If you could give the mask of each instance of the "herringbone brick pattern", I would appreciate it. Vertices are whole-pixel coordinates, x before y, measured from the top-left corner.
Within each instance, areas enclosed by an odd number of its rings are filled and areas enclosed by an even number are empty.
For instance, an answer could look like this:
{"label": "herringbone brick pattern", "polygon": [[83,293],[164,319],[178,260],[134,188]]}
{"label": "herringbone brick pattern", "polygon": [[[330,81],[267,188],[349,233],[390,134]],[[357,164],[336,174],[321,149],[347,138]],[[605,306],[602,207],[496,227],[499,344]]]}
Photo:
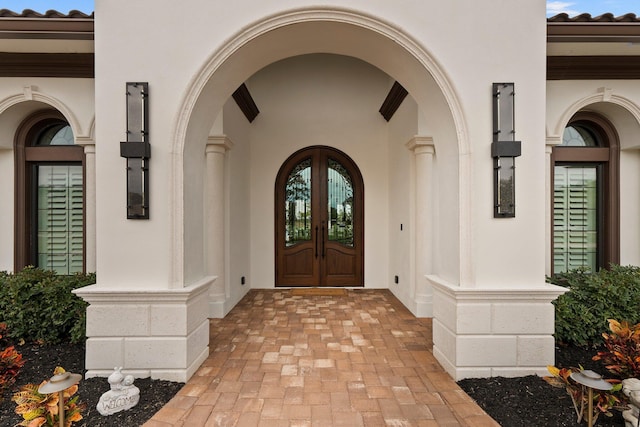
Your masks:
{"label": "herringbone brick pattern", "polygon": [[494,427],[498,425],[471,400],[443,370],[432,355],[431,320],[414,317],[388,290],[349,290],[346,296],[293,296],[289,290],[253,290],[223,319],[212,319],[210,333],[210,357],[176,396],[147,423],[145,427],[183,426],[188,427],[264,426],[293,427],[339,426],[443,426]]}

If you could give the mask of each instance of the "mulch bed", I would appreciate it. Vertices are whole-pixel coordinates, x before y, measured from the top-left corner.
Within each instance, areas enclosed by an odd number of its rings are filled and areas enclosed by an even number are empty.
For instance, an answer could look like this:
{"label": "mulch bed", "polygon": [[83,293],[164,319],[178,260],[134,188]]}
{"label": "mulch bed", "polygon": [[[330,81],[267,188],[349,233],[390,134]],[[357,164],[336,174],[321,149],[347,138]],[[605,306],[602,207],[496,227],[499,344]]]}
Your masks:
{"label": "mulch bed", "polygon": [[[136,379],[134,383],[140,390],[140,401],[134,408],[108,416],[101,416],[96,408],[100,396],[111,388],[105,378],[82,379],[79,385],[79,400],[87,405],[86,409],[82,412],[83,420],[74,424],[74,427],[131,427],[140,426],[148,420],[174,396],[183,387],[183,383],[147,379]],[[15,387],[9,392],[2,396],[0,403],[0,427],[11,427],[22,421],[21,416],[15,414],[15,403],[11,401],[11,395],[22,385],[30,383],[38,384],[51,377],[56,366],[60,366],[70,372],[84,374],[85,347],[81,345],[73,345],[65,344],[52,346],[26,345],[16,347],[17,351],[21,353],[26,362],[18,377]]]}
{"label": "mulch bed", "polygon": [[[503,427],[519,427],[526,426],[555,427],[578,426],[576,414],[570,397],[564,389],[552,387],[541,378],[537,376],[528,376],[519,378],[505,378],[501,377],[478,379],[468,379],[457,382],[461,388],[470,396],[493,418]],[[557,346],[556,351],[556,366],[560,368],[577,367],[581,366],[585,369],[591,369],[607,378],[611,377],[601,363],[591,360],[598,350],[594,349],[585,349],[573,346]],[[615,410],[611,418],[601,415],[597,419],[593,426],[611,426],[624,427],[624,421],[620,411]],[[581,424],[586,426],[586,420]]]}
{"label": "mulch bed", "polygon": [[[461,380],[459,384],[479,405],[503,427],[552,427],[577,426],[576,417],[570,398],[563,389],[552,387],[538,376],[528,376],[521,378],[490,378]],[[73,426],[82,427],[140,426],[149,419],[179,391],[183,383],[146,379],[136,379],[134,384],[140,389],[140,401],[136,407],[107,417],[101,416],[95,408],[101,395],[110,388],[105,378],[93,378],[80,381],[79,392],[80,400],[87,404],[82,421]],[[0,405],[0,427],[11,427],[20,422],[22,418],[14,413],[15,404],[9,399],[18,386],[29,383],[39,384],[42,380],[50,378],[56,366],[62,366],[69,372],[84,373],[85,346],[64,344],[55,346],[22,345],[17,348],[27,361],[18,378],[16,387],[4,395]],[[582,366],[605,375],[606,371],[599,363],[590,360],[597,350],[587,350],[569,346],[556,348],[556,367]],[[620,412],[615,411],[613,418],[599,417],[595,426],[625,426]]]}

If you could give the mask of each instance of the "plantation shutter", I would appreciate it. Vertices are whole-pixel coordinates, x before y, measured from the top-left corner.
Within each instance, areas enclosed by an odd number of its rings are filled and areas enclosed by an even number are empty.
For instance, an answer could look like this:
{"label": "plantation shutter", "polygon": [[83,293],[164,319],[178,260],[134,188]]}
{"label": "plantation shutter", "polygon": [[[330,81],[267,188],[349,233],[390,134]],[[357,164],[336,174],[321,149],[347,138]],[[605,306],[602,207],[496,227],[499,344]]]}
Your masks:
{"label": "plantation shutter", "polygon": [[553,253],[554,273],[560,273],[582,267],[586,267],[593,271],[597,271],[597,249],[598,244],[597,197],[597,166],[568,165],[554,167],[554,209],[553,222],[554,230]]}
{"label": "plantation shutter", "polygon": [[37,257],[39,267],[66,275],[83,271],[83,171],[81,165],[38,165],[38,193],[37,222],[38,226]]}

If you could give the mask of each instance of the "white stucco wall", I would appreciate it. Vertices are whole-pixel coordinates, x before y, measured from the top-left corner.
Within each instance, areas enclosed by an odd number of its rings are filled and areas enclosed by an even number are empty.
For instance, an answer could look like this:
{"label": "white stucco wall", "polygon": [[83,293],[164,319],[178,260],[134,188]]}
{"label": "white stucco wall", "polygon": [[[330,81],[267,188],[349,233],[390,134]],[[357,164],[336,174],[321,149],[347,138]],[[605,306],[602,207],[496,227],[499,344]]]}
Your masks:
{"label": "white stucco wall", "polygon": [[[388,124],[388,129],[389,159],[389,203],[387,207],[389,214],[389,275],[388,279],[389,287],[404,304],[410,307],[415,294],[415,250],[412,237],[415,233],[414,212],[414,202],[415,186],[412,153],[405,145],[411,138],[418,134],[418,111],[416,102],[408,95]],[[394,282],[394,277],[398,275],[398,284]]]}
{"label": "white stucco wall", "polygon": [[[300,31],[297,37],[279,38],[284,31],[273,31],[251,43],[262,48],[247,56],[232,56],[221,68],[223,80],[209,80],[218,87],[200,100],[186,134],[185,169],[187,176],[196,175],[197,169],[189,169],[195,160],[196,147],[212,126],[207,117],[219,110],[237,85],[277,58],[320,50],[349,53],[376,65],[408,89],[419,105],[426,105],[435,94],[430,89],[446,88],[448,102],[458,102],[456,124],[460,127],[447,143],[462,147],[464,165],[457,173],[466,174],[473,188],[464,188],[453,196],[461,199],[461,215],[447,215],[442,221],[464,226],[455,248],[462,273],[449,275],[454,282],[462,281],[465,286],[514,286],[543,281],[544,243],[538,238],[544,231],[544,213],[535,201],[544,195],[544,186],[536,175],[544,163],[544,151],[528,141],[543,140],[543,121],[536,112],[544,110],[545,22],[543,1],[474,3],[464,2],[417,2],[401,9],[388,2],[355,0],[339,5],[344,12],[362,10],[362,17],[373,17],[398,29],[430,56],[431,66],[440,70],[436,84],[425,75],[415,74],[418,56],[398,49],[398,45],[355,27],[335,25],[330,33]],[[96,109],[102,119],[97,129],[103,155],[98,160],[98,173],[112,175],[110,180],[98,179],[100,215],[110,217],[109,226],[99,225],[99,266],[105,272],[100,279],[108,286],[180,286],[200,264],[200,242],[184,239],[184,246],[171,247],[181,232],[175,229],[177,213],[170,213],[172,197],[183,197],[186,228],[183,237],[198,235],[188,227],[199,227],[197,189],[190,181],[182,185],[167,173],[179,153],[172,154],[177,119],[189,111],[180,111],[187,88],[200,78],[199,72],[213,55],[222,54],[225,45],[240,29],[295,6],[285,2],[237,2],[221,8],[216,2],[194,2],[186,16],[176,15],[172,8],[163,8],[149,0],[132,3],[120,0],[96,3],[96,78],[100,80]],[[118,189],[124,187],[124,175],[111,173],[122,166],[116,142],[123,139],[124,100],[121,92],[125,81],[149,81],[152,94],[151,129],[153,156],[151,175],[151,221],[140,222],[124,220]],[[518,216],[510,221],[492,219],[491,108],[490,85],[496,81],[515,81],[517,90],[517,135],[523,142],[523,156],[518,163]],[[320,12],[333,3],[304,1],[295,3],[296,10],[307,7]],[[190,31],[165,31],[184,24]],[[145,20],[122,18],[123,9],[129,17],[145,16]],[[468,49],[470,29],[476,48]],[[524,37],[501,37],[504,33],[528,35]],[[184,269],[174,257],[184,258]],[[298,31],[300,26],[291,26],[286,31]],[[264,267],[253,266],[254,271],[265,271]],[[121,248],[123,239],[133,242]],[[153,251],[147,250],[152,235]],[[508,236],[521,235],[516,241]]]}
{"label": "white stucco wall", "polygon": [[[228,136],[234,145],[227,155],[228,162],[226,163],[227,213],[226,219],[227,227],[226,239],[228,250],[226,277],[229,301],[226,308],[231,309],[252,286],[251,265],[251,250],[250,219],[252,215],[252,206],[250,198],[250,156],[251,144],[250,125],[234,101],[230,100],[224,107],[224,134]],[[241,284],[241,277],[245,277],[245,285]]]}

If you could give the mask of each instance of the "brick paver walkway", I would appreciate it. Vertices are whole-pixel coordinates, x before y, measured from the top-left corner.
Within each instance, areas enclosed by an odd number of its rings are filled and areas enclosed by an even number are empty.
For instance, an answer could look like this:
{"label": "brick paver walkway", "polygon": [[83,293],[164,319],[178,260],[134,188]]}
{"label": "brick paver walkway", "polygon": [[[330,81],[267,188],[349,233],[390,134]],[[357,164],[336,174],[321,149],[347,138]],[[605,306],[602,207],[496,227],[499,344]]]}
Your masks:
{"label": "brick paver walkway", "polygon": [[211,319],[210,356],[180,392],[147,423],[145,427],[183,426],[187,427],[318,426],[443,426],[494,427],[499,426],[471,400],[443,370],[432,355],[431,320],[415,318],[388,290],[349,290],[346,296],[293,296],[289,290],[253,290],[223,319]]}

